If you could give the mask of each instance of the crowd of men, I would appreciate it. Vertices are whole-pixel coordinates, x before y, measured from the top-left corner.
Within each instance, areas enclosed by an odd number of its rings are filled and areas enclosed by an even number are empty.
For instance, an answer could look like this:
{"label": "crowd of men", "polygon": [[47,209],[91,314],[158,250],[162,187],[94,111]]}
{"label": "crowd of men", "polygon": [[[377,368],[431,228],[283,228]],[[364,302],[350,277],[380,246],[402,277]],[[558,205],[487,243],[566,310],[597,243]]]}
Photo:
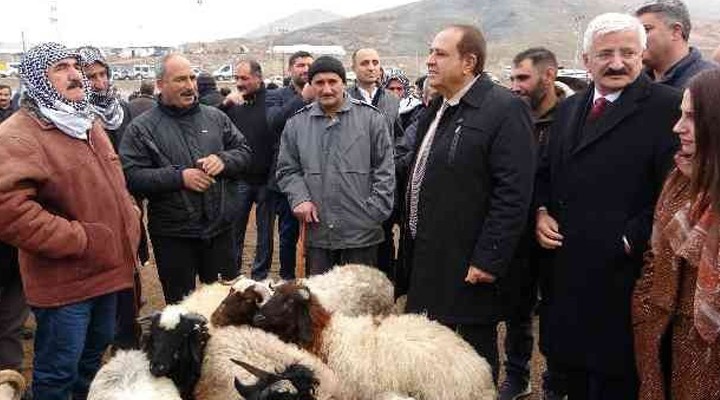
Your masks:
{"label": "crowd of men", "polygon": [[540,316],[540,348],[547,361],[542,387],[543,399],[634,399],[638,391],[631,323],[631,296],[650,238],[654,206],[679,143],[672,129],[679,116],[682,90],[698,72],[719,67],[689,46],[690,18],[684,5],[676,0],[643,5],[634,15],[602,14],[591,21],[584,35],[583,62],[594,80],[578,93],[557,80],[558,63],[551,49],[531,47],[513,58],[510,89],[493,82],[485,71],[486,41],[476,26],[452,25],[436,33],[427,60],[427,75],[414,91],[404,73],[383,73],[381,57],[374,48],[358,48],[351,57],[357,83],[348,87],[345,66],[333,57],[297,52],[288,59],[289,85],[271,91],[265,87],[261,63],[245,58],[235,66],[235,91],[222,96],[209,76],[196,77],[189,60],[179,53],[162,58],[155,83],[143,81],[139,95],[128,102],[120,98],[103,55],[91,46],[73,50],[52,42],[35,46],[23,56],[20,73],[24,91],[18,111],[10,105],[11,87],[0,87],[0,198],[1,284],[0,299],[0,369],[22,367],[21,327],[31,309],[36,319],[32,392],[35,399],[84,399],[107,345],[122,349],[139,346],[137,318],[141,289],[137,270],[148,258],[148,236],[166,303],[176,303],[201,283],[234,279],[240,272],[248,220],[254,206],[257,238],[251,277],[260,280],[269,277],[275,225],[278,221],[280,279],[295,279],[297,241],[303,236],[306,274],[320,274],[339,264],[358,263],[376,266],[394,282],[397,296],[407,295],[407,312],[423,313],[458,332],[491,366],[496,383],[501,365],[497,342],[497,323],[505,321],[505,380],[499,384],[499,399],[517,399],[531,394],[530,365],[534,339],[531,325],[536,308]]}

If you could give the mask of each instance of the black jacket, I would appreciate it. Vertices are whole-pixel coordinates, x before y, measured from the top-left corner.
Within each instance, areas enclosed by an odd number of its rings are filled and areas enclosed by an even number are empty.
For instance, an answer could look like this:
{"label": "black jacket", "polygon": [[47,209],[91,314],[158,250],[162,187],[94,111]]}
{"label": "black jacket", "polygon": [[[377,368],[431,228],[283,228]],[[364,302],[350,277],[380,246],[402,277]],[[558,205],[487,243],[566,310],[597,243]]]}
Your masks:
{"label": "black jacket", "polygon": [[[419,197],[417,235],[413,241],[406,225],[403,234],[404,271],[409,271],[407,307],[409,312],[427,312],[429,317],[448,323],[493,323],[499,316],[498,292],[496,284],[469,285],[463,281],[471,264],[501,279],[506,275],[517,243],[525,228],[532,191],[535,157],[532,122],[528,106],[520,99],[483,76],[476,81],[457,106],[449,107],[441,119],[433,141]],[[416,154],[442,102],[440,97],[431,102],[427,111],[419,121]],[[406,224],[409,207],[405,206]],[[402,282],[404,276],[399,276],[397,281]]]}
{"label": "black jacket", "polygon": [[16,108],[11,104],[8,108],[4,109],[0,109],[0,123],[1,123],[6,119],[10,117],[16,110]]}
{"label": "black jacket", "polygon": [[296,112],[303,108],[306,104],[301,95],[294,90],[293,86],[287,86],[279,89],[268,91],[266,95],[266,108],[269,127],[275,136],[275,144],[273,150],[273,157],[270,170],[270,177],[268,183],[268,187],[276,192],[280,192],[275,176],[275,171],[277,162],[280,138],[286,123]]}
{"label": "black jacket", "polygon": [[[131,122],[121,144],[120,153],[130,192],[137,196],[148,198],[148,228],[151,235],[196,238],[211,238],[231,228],[236,218],[238,202],[237,180],[251,163],[251,151],[242,135],[226,115],[216,108],[198,104],[189,109],[180,110],[160,104]],[[195,167],[196,160],[211,154],[217,154],[225,163],[225,170],[215,178],[217,182],[204,193],[199,193],[183,188],[182,169]]]}
{"label": "black jacket", "polygon": [[[612,375],[634,375],[633,342],[630,311],[631,294],[642,265],[642,257],[650,237],[654,207],[677,146],[677,136],[671,131],[679,115],[680,92],[668,86],[653,83],[642,74],[636,81],[624,89],[621,95],[597,122],[597,129],[584,128],[587,114],[593,97],[593,89],[572,96],[561,104],[552,127],[547,148],[538,171],[536,186],[536,206],[545,206],[559,225],[560,232],[564,237],[562,246],[552,252],[540,269],[545,288],[541,310],[541,346],[548,356],[559,363]],[[632,250],[631,256],[625,254],[623,236],[627,238]]]}
{"label": "black jacket", "polygon": [[113,148],[117,153],[125,130],[129,124],[132,119],[132,116],[127,102],[120,100],[120,107],[122,107],[124,115],[123,120],[120,126],[116,130],[105,129],[111,141]]}
{"label": "black jacket", "polygon": [[234,104],[228,107],[224,106],[220,107],[227,115],[244,136],[253,152],[252,164],[242,175],[243,180],[252,184],[265,184],[268,180],[270,171],[274,158],[274,153],[277,146],[278,137],[269,127],[266,108],[266,91],[263,86],[255,94],[254,98],[241,105]]}

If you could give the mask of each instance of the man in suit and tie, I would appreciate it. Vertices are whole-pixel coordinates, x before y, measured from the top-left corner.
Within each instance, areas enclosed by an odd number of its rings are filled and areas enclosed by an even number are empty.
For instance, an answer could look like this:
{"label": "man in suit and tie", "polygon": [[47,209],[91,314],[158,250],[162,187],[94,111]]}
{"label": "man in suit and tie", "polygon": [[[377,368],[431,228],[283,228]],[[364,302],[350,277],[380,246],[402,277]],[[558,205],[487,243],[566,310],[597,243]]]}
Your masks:
{"label": "man in suit and tie", "polygon": [[612,13],[598,16],[589,24],[584,36],[583,59],[595,82],[586,92],[571,97],[560,106],[547,149],[542,159],[536,182],[536,235],[540,246],[553,251],[540,271],[547,285],[541,308],[541,345],[545,353],[568,372],[568,395],[570,399],[636,399],[637,385],[633,352],[630,309],[631,293],[642,264],[642,256],[650,236],[654,206],[677,146],[677,141],[671,130],[679,115],[680,93],[672,88],[651,82],[642,72],[642,54],[646,44],[646,34],[641,23],[633,16]]}

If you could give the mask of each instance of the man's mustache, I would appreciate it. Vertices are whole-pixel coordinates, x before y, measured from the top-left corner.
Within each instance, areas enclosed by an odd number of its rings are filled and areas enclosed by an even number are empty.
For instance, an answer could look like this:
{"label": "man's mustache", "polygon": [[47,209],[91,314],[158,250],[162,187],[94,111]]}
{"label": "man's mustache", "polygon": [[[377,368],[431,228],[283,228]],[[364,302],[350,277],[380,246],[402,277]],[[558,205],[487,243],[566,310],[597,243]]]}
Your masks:
{"label": "man's mustache", "polygon": [[190,96],[195,95],[195,92],[192,90],[186,90],[182,92],[179,94],[182,96]]}
{"label": "man's mustache", "polygon": [[623,68],[624,69],[612,70],[614,69],[609,69],[605,72],[604,76],[621,76],[628,75],[628,71],[627,70]]}
{"label": "man's mustache", "polygon": [[67,90],[69,90],[77,88],[83,88],[83,84],[81,80],[77,79],[73,79],[68,83]]}

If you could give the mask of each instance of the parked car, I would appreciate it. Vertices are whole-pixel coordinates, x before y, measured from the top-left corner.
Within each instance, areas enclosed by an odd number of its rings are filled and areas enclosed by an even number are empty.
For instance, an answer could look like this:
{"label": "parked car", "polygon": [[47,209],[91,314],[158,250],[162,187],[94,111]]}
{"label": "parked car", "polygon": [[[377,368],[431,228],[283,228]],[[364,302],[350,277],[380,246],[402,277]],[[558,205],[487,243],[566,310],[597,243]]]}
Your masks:
{"label": "parked car", "polygon": [[146,79],[153,79],[156,77],[154,67],[149,65],[133,65],[133,68],[131,74],[133,78],[137,80]]}
{"label": "parked car", "polygon": [[222,66],[215,70],[216,71],[212,74],[216,81],[229,80],[234,79],[234,73],[232,65],[228,64]]}
{"label": "parked car", "polygon": [[112,67],[112,78],[115,80],[127,80],[132,79],[131,73],[129,69],[124,67],[120,67],[116,66],[117,67]]}
{"label": "parked car", "polygon": [[19,76],[19,69],[20,63],[18,62],[8,62],[8,63],[4,65],[0,62],[0,77],[4,78],[7,77],[15,77]]}

